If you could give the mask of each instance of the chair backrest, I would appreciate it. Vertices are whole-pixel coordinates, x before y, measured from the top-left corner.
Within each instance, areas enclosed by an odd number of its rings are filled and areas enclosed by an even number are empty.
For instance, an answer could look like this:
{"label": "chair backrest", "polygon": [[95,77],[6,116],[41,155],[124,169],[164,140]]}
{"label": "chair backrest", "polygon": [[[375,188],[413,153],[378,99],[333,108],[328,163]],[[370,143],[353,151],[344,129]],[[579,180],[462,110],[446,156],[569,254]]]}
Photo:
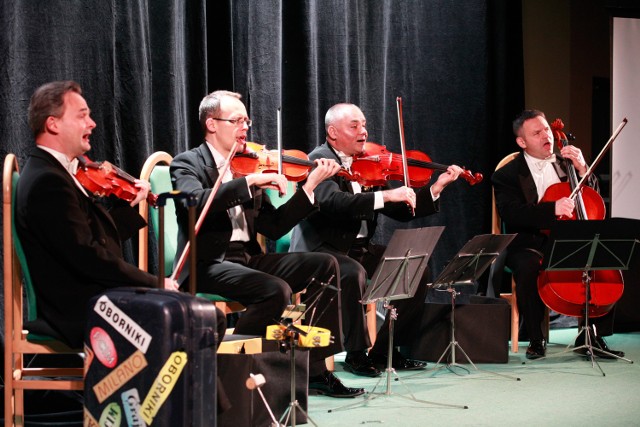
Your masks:
{"label": "chair backrest", "polygon": [[17,186],[19,177],[19,173],[17,170],[12,173],[12,206],[11,210],[12,220],[12,230],[11,237],[13,240],[13,245],[19,264],[19,271],[21,272],[24,283],[24,288],[26,296],[27,306],[27,321],[34,321],[37,317],[37,306],[35,293],[25,254],[23,248],[16,230],[14,218],[15,216],[15,190]]}
{"label": "chair backrest", "polygon": [[[3,262],[4,274],[5,331],[5,340],[9,340],[13,337],[15,333],[22,333],[16,329],[21,328],[23,308],[22,289],[22,276],[21,269],[14,245],[13,236],[14,227],[13,222],[14,190],[19,176],[17,160],[13,154],[9,154],[5,157],[3,172],[3,242],[4,258]],[[5,351],[9,350],[5,345]],[[4,357],[11,357],[9,354]]]}
{"label": "chair backrest", "polygon": [[[266,191],[272,203],[276,208],[287,202],[292,196],[296,190],[297,184],[294,182],[289,181],[286,195],[280,196],[279,192],[275,190],[271,189],[267,189]],[[275,246],[275,253],[286,253],[289,249],[292,232],[291,229],[289,232],[274,242]]]}
{"label": "chair backrest", "polygon": [[[19,176],[17,161],[13,154],[9,154],[5,160],[3,175],[3,219],[5,223],[3,233],[5,254],[4,261],[4,271],[5,301],[13,299],[14,301],[11,311],[5,311],[14,313],[13,328],[13,334],[20,333],[26,329],[30,329],[26,340],[34,342],[45,342],[59,339],[56,332],[43,320],[38,320],[37,300],[26,257],[19,237],[16,230],[15,221],[15,208],[16,188],[18,184]],[[28,328],[22,323],[25,322],[33,322]],[[32,332],[32,327],[38,332]]]}
{"label": "chair backrest", "polygon": [[[160,151],[152,154],[147,160],[143,166],[141,174],[141,178],[150,182],[151,186],[151,192],[157,194],[172,191],[172,187],[169,170],[169,166],[172,160],[172,156],[165,152]],[[177,248],[177,241],[178,227],[174,201],[169,198],[165,207],[164,226],[164,236],[163,236],[165,247],[164,253],[165,263],[165,276],[171,275],[173,263]],[[148,271],[148,228],[146,227],[139,232],[139,268]],[[159,230],[159,218],[158,211],[154,209],[149,210],[148,202],[144,201],[139,204],[139,209],[140,215],[144,218],[149,218],[149,222],[155,235],[158,236]]]}
{"label": "chair backrest", "polygon": [[[173,191],[169,166],[172,160],[172,156],[165,152],[160,151],[152,154],[144,163],[141,173],[141,179],[149,181],[153,193],[158,194]],[[173,271],[173,263],[177,250],[178,225],[174,199],[168,199],[164,209],[164,244],[165,276],[171,275]],[[204,298],[214,303],[225,313],[243,311],[244,307],[238,303],[215,294],[195,293],[199,297]],[[139,231],[139,268],[148,272],[148,226]],[[144,218],[149,218],[149,222],[156,237],[159,238],[159,214],[156,208],[150,211],[147,201],[142,201],[139,205],[139,213]]]}
{"label": "chair backrest", "polygon": [[[492,188],[492,234],[504,234],[503,224],[499,215],[497,211],[495,195],[495,192]],[[495,169],[496,171],[502,167],[516,158],[519,152],[514,152],[504,157],[498,164]]]}

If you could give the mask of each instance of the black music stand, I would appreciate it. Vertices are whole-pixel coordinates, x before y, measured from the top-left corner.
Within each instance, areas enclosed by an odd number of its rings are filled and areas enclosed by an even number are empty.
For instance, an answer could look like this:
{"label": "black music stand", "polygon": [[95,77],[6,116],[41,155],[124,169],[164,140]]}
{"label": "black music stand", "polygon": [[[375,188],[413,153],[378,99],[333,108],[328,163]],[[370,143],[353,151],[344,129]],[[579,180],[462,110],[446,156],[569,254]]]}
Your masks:
{"label": "black music stand", "polygon": [[[590,316],[590,309],[592,270],[628,270],[636,245],[640,242],[637,238],[629,237],[634,232],[637,236],[640,229],[640,221],[626,218],[614,218],[606,220],[572,221],[558,221],[551,228],[550,239],[545,249],[544,264],[544,269],[548,271],[558,271],[577,270],[582,271],[582,281],[585,287],[584,323],[577,334],[576,340],[581,334],[585,333],[585,344],[573,349],[568,348],[554,356],[585,348],[594,368],[596,365],[604,377],[605,373],[595,359],[592,332],[589,322]],[[631,363],[634,361],[596,348],[597,352]]]}
{"label": "black music stand", "polygon": [[[371,391],[367,393],[364,401],[334,409],[343,409],[367,404],[378,397],[386,397],[395,396],[421,403],[466,409],[466,406],[438,403],[417,399],[405,384],[400,379],[392,366],[394,323],[398,315],[396,309],[390,302],[394,300],[410,298],[414,295],[426,268],[431,254],[445,227],[441,226],[410,229],[401,229],[394,231],[383,257],[378,265],[361,303],[366,304],[373,303],[382,300],[389,316],[389,341],[387,359],[387,368]],[[391,378],[392,374],[407,390],[410,397],[398,394],[393,394],[391,390]],[[384,393],[375,393],[382,379],[386,379],[386,388]]]}
{"label": "black music stand", "polygon": [[[476,236],[466,243],[454,258],[450,262],[439,276],[431,285],[434,290],[449,292],[451,296],[451,310],[450,323],[451,341],[437,361],[435,366],[431,371],[436,371],[445,368],[451,372],[456,373],[453,368],[458,367],[470,373],[467,368],[456,362],[456,349],[460,351],[474,369],[480,371],[457,341],[455,335],[455,300],[459,292],[455,290],[454,285],[473,285],[481,275],[514,238],[514,234],[489,234]],[[495,375],[519,381],[521,379],[506,375],[485,371]],[[446,355],[450,356],[449,362],[445,365],[439,365]]]}
{"label": "black music stand", "polygon": [[[308,334],[305,330],[294,325],[293,320],[289,318],[293,314],[294,308],[288,312],[283,313],[283,318],[278,322],[284,329],[282,335],[275,338],[281,341],[281,352],[290,351],[290,402],[287,408],[280,418],[278,426],[287,426],[290,420],[292,427],[296,427],[296,411],[300,411],[307,419],[307,421],[317,427],[317,425],[299,403],[296,398],[296,359],[295,354],[298,343],[301,336],[307,336]],[[315,322],[323,316],[329,305],[328,303],[317,317],[315,315],[321,298],[327,290],[335,291],[337,296],[339,289],[331,284],[335,276],[331,276],[327,283],[321,282],[319,289],[308,297],[309,303],[303,312],[299,315],[299,319],[303,319],[310,313],[309,326],[313,327]],[[330,343],[333,343],[333,335],[330,339]],[[331,304],[335,296],[330,299]],[[317,280],[312,277],[312,282]],[[339,332],[333,332],[339,335]]]}

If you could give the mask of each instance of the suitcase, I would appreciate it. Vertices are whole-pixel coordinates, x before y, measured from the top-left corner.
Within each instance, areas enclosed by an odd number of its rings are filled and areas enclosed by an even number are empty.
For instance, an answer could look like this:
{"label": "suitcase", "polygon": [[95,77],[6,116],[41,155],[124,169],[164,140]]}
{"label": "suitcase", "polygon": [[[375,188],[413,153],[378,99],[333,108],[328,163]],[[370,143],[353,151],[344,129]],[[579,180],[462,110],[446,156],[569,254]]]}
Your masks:
{"label": "suitcase", "polygon": [[136,288],[115,288],[94,297],[89,304],[85,337],[85,353],[84,426],[120,425],[125,426],[216,426],[216,369],[217,327],[215,306],[208,301],[188,294],[160,289]]}

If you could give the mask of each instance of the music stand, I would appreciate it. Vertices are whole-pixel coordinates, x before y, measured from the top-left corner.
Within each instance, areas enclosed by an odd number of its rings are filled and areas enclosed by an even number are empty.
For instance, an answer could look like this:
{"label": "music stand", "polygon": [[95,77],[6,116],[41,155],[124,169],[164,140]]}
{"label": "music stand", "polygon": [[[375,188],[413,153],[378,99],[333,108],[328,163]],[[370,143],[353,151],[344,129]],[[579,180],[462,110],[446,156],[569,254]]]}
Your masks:
{"label": "music stand", "polygon": [[[292,427],[296,427],[296,411],[300,411],[307,419],[307,421],[315,426],[318,426],[299,403],[296,398],[296,361],[295,354],[298,343],[301,336],[306,336],[309,334],[303,329],[295,326],[289,317],[293,310],[288,313],[284,313],[284,317],[278,322],[284,330],[281,337],[276,338],[281,340],[281,351],[290,350],[290,402],[287,408],[280,418],[278,426],[287,426],[290,420]],[[339,291],[339,289],[331,284],[335,276],[331,276],[327,283],[319,282],[320,286],[313,294],[309,295],[308,300],[311,301],[299,317],[301,319],[305,318],[308,313],[311,313],[309,322],[309,326],[313,328],[314,318],[316,323],[324,314]],[[316,310],[323,295],[328,289],[336,292],[329,302],[315,319]],[[329,341],[333,344],[333,336]],[[318,280],[312,277],[312,282]]]}
{"label": "music stand", "polygon": [[[576,339],[583,333],[585,334],[585,344],[573,349],[568,349],[556,355],[585,348],[591,360],[593,367],[597,366],[604,377],[606,375],[595,358],[592,333],[589,322],[590,316],[591,285],[592,271],[599,270],[625,270],[629,268],[636,244],[640,242],[637,238],[628,236],[640,229],[640,221],[626,218],[613,218],[606,220],[572,221],[557,221],[551,228],[550,239],[545,249],[544,264],[544,269],[548,271],[582,270],[582,282],[585,287],[584,323],[577,334]],[[597,348],[597,352],[631,363],[631,360]]]}
{"label": "music stand", "polygon": [[[476,236],[466,243],[456,256],[452,259],[439,276],[431,285],[434,290],[450,292],[451,298],[451,308],[450,325],[451,341],[437,361],[435,367],[429,371],[436,371],[445,368],[454,373],[453,367],[461,368],[470,373],[467,368],[456,362],[456,349],[460,351],[474,369],[480,371],[457,341],[455,334],[455,298],[461,293],[455,290],[454,285],[473,285],[481,275],[514,238],[515,234],[488,234]],[[484,371],[492,374],[519,381],[521,379],[488,371]],[[439,364],[448,354],[451,360],[445,365]]]}
{"label": "music stand", "polygon": [[[382,300],[389,316],[389,339],[387,359],[387,368],[371,391],[367,393],[364,401],[340,407],[335,410],[364,405],[379,397],[388,397],[395,396],[421,403],[466,409],[466,406],[438,403],[417,399],[410,390],[400,379],[392,366],[394,327],[394,323],[397,318],[397,310],[390,302],[394,300],[410,298],[414,295],[417,287],[423,275],[432,252],[445,227],[441,226],[410,229],[401,229],[395,230],[385,251],[382,259],[375,271],[370,284],[361,302],[363,304],[377,303],[378,300]],[[391,390],[391,378],[392,374],[407,390],[410,397],[399,394],[393,394]],[[384,393],[375,393],[383,378],[387,381]]]}

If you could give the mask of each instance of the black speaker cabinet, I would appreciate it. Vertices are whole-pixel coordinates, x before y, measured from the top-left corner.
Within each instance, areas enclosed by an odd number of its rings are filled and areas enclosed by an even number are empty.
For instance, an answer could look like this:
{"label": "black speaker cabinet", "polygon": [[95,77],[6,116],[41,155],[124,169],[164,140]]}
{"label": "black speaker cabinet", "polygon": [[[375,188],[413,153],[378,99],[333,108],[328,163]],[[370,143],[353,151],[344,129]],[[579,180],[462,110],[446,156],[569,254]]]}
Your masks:
{"label": "black speaker cabinet", "polygon": [[[455,311],[455,339],[469,357],[473,363],[508,363],[508,358],[510,331],[510,307],[507,301],[500,299],[475,296],[471,296],[468,304],[456,304]],[[431,303],[425,303],[422,319],[418,327],[417,337],[410,350],[410,357],[421,360],[436,362],[444,352],[451,341],[451,304]],[[456,348],[456,363],[468,363],[463,354]],[[451,362],[449,353],[441,362]]]}

